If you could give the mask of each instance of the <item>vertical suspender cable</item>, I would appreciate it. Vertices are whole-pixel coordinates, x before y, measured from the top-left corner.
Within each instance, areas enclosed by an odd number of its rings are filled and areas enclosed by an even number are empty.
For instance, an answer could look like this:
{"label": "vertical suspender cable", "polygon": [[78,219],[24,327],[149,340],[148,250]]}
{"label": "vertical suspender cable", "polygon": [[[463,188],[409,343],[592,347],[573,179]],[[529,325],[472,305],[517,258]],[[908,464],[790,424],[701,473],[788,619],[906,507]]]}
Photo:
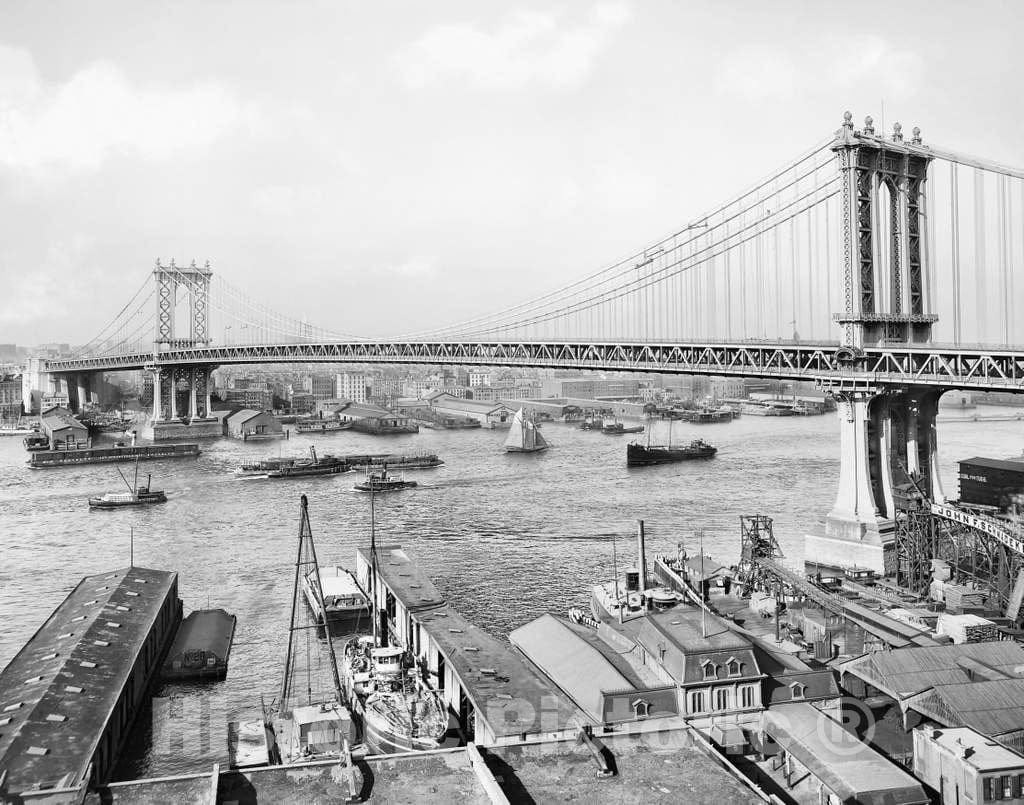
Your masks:
{"label": "vertical suspender cable", "polygon": [[984,174],[981,169],[976,168],[974,172],[974,210],[975,280],[974,284],[975,292],[976,323],[971,333],[971,341],[983,342],[988,334],[986,309],[987,305],[987,278],[985,232],[985,187]]}
{"label": "vertical suspender cable", "polygon": [[951,263],[954,307],[953,312],[953,340],[956,345],[961,345],[961,299],[960,276],[960,244],[958,167],[956,163],[950,163],[951,181],[951,192],[950,196],[951,206]]}

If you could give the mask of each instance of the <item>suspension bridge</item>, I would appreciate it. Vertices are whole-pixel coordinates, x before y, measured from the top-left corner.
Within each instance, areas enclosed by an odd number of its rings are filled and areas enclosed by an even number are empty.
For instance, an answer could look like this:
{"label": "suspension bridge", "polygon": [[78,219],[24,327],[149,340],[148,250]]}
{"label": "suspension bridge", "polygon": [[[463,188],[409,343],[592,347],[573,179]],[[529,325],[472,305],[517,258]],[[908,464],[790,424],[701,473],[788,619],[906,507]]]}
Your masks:
{"label": "suspension bridge", "polygon": [[936,463],[935,418],[939,395],[950,389],[1024,391],[1024,326],[1016,314],[1024,302],[1024,282],[1015,270],[1024,256],[1024,171],[925,142],[917,128],[907,137],[898,123],[890,133],[877,132],[869,116],[859,129],[847,112],[838,130],[745,190],[654,243],[562,287],[479,317],[423,331],[374,337],[327,330],[284,315],[232,285],[208,266],[157,263],[134,295],[97,335],[69,359],[32,359],[26,377],[27,404],[60,383],[77,405],[89,399],[91,376],[104,371],[144,370],[154,375],[153,425],[181,427],[205,421],[210,411],[210,372],[219,365],[255,363],[365,363],[489,365],[739,376],[812,381],[839,401],[842,461],[838,497],[818,543],[808,540],[808,553],[842,551],[848,562],[881,569],[883,543],[891,543],[895,519],[894,486],[911,473],[927,496],[941,500]]}

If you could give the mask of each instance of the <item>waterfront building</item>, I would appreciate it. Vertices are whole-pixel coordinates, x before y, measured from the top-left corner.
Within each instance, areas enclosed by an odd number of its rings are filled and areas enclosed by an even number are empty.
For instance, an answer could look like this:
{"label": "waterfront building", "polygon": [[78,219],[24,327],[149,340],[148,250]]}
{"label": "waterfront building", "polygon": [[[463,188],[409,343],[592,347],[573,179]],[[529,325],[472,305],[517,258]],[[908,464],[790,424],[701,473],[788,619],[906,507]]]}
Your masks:
{"label": "waterfront building", "polygon": [[352,429],[361,432],[375,434],[411,433],[418,432],[418,427],[409,417],[372,405],[351,403],[337,409],[335,413],[342,422],[352,422]]}
{"label": "waterfront building", "polygon": [[480,386],[491,385],[491,380],[492,374],[490,371],[476,370],[470,370],[468,373],[468,387],[475,388]]}
{"label": "waterfront building", "polygon": [[270,411],[263,411],[248,409],[243,409],[229,415],[226,419],[227,435],[244,440],[272,438],[281,436],[284,432],[281,423],[274,417]]}
{"label": "waterfront building", "polygon": [[515,412],[509,407],[502,403],[487,402],[474,399],[461,399],[446,392],[433,392],[424,397],[432,410],[439,414],[470,418],[480,422],[481,426],[493,428],[510,425]]}
{"label": "waterfront building", "polygon": [[335,383],[335,392],[338,397],[350,400],[356,403],[366,403],[368,379],[364,374],[355,374],[343,373],[336,375]]}
{"label": "waterfront building", "polygon": [[914,762],[914,774],[934,791],[942,805],[957,805],[998,801],[1010,805],[1024,805],[1024,756],[993,741],[969,727],[938,729],[921,727],[913,730]]}
{"label": "waterfront building", "polygon": [[222,399],[230,405],[256,410],[269,410],[273,409],[274,397],[273,391],[265,386],[258,386],[254,384],[247,384],[242,388],[235,387],[227,389],[222,392]]}
{"label": "waterfront building", "polygon": [[644,680],[589,628],[576,625],[565,619],[546,614],[510,632],[509,641],[519,650],[557,687],[596,722],[603,724],[678,717],[679,709],[675,685]]}
{"label": "waterfront building", "polygon": [[104,784],[110,777],[137,713],[147,699],[150,683],[182,617],[176,573],[131,567],[83,578],[0,674],[0,768],[4,772],[1,798],[5,801],[80,801],[86,785]]}
{"label": "waterfront building", "polygon": [[309,392],[298,390],[292,390],[289,395],[289,405],[292,411],[296,413],[310,413],[314,411],[316,407],[316,401],[313,395]]}
{"label": "waterfront building", "polygon": [[639,385],[639,379],[629,377],[610,379],[602,379],[590,377],[578,377],[576,378],[558,378],[541,381],[541,394],[545,397],[571,397],[588,399],[634,397],[638,395]]}
{"label": "waterfront building", "polygon": [[769,766],[760,768],[779,782],[795,802],[848,803],[859,805],[928,805],[930,798],[919,781],[876,751],[825,713],[807,702],[776,706],[764,712],[762,720],[762,754],[774,756]]}
{"label": "waterfront building", "polygon": [[65,407],[58,406],[44,409],[40,419],[42,433],[50,440],[50,449],[54,450],[63,449],[75,449],[88,445],[89,440],[87,427],[74,417],[69,409]]}
{"label": "waterfront building", "polygon": [[315,400],[323,400],[336,398],[338,395],[336,388],[336,379],[335,375],[321,374],[314,374],[309,377],[310,385],[310,391]]}
{"label": "waterfront building", "polygon": [[597,723],[538,672],[505,641],[495,638],[448,605],[439,591],[399,544],[378,546],[378,584],[370,584],[371,562],[366,549],[357,550],[356,575],[363,589],[374,590],[382,620],[384,644],[403,646],[412,652],[419,668],[456,718],[467,740],[482,746],[519,743],[540,739],[576,738],[581,727]]}
{"label": "waterfront building", "polygon": [[11,421],[17,421],[23,412],[23,402],[22,375],[0,375],[0,422]]}

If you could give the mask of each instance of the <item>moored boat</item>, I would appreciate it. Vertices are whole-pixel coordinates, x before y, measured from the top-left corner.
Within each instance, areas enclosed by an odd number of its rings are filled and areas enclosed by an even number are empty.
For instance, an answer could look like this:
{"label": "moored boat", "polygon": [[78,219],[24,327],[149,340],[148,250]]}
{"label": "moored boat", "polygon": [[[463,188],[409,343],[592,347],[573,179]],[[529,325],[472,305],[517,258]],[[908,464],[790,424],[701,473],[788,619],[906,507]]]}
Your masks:
{"label": "moored boat", "polygon": [[319,567],[319,576],[322,593],[322,603],[316,594],[313,574],[317,571],[310,571],[302,579],[303,592],[310,607],[320,623],[328,622],[333,623],[356,624],[367,617],[370,607],[368,598],[350,571],[340,566]]}
{"label": "moored boat", "polygon": [[339,420],[327,419],[311,419],[296,421],[295,426],[297,433],[324,432],[335,432],[350,429],[354,423],[350,421],[343,422]]}
{"label": "moored boat", "polygon": [[642,433],[645,429],[643,425],[627,426],[620,422],[616,421],[605,425],[602,430],[606,435],[617,435],[638,433]]}

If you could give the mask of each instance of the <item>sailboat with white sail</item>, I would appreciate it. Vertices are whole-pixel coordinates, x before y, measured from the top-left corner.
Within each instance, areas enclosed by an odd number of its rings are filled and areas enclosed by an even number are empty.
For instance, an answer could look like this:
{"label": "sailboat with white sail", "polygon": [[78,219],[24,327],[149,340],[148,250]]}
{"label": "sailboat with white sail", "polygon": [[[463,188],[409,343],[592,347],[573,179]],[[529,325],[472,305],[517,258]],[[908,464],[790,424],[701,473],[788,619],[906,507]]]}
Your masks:
{"label": "sailboat with white sail", "polygon": [[520,408],[515,415],[504,445],[505,451],[516,453],[532,453],[546,450],[550,446],[541,433],[533,419],[524,415],[524,409]]}

